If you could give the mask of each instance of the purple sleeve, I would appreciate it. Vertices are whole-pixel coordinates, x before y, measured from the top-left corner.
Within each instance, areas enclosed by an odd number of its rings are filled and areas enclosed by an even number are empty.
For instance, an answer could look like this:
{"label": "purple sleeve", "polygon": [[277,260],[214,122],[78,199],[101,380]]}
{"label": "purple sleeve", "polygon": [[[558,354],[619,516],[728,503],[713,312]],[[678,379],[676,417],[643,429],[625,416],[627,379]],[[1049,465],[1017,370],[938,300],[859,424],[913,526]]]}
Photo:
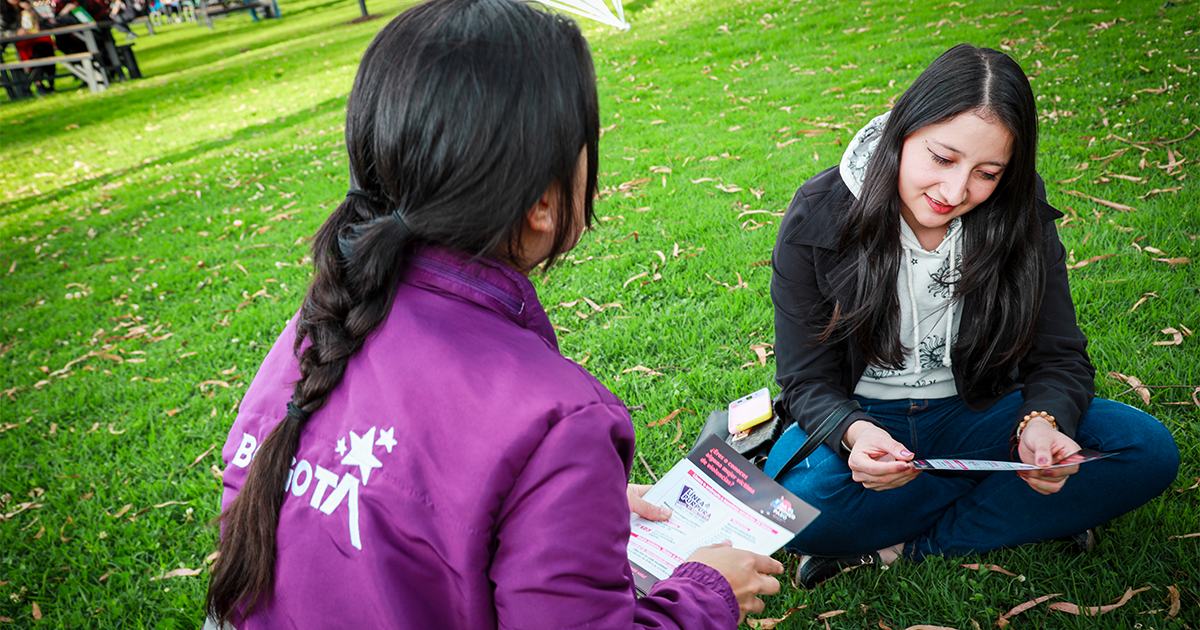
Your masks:
{"label": "purple sleeve", "polygon": [[[617,629],[642,628],[735,629],[737,607],[727,581],[715,571],[702,565],[684,564],[671,579],[660,582],[646,598],[636,599],[627,554],[630,524],[626,487],[627,463],[633,454],[633,433],[627,411],[621,405],[594,404],[552,423],[517,475],[497,519],[489,578],[494,585],[498,625],[505,628],[564,628]],[[484,483],[504,483],[493,478]]]}
{"label": "purple sleeve", "polygon": [[[696,562],[685,562],[678,567],[669,579],[656,583],[647,596],[639,600],[635,620],[637,627],[664,627],[655,620],[662,617],[671,617],[682,628],[703,627],[706,623],[716,627],[736,627],[740,611],[736,598],[728,581],[714,568]],[[695,612],[679,609],[678,603],[689,599],[705,601],[705,616],[701,619],[695,619]],[[729,622],[724,622],[725,615],[716,609],[713,594],[717,594],[724,600],[726,611],[729,615]]]}

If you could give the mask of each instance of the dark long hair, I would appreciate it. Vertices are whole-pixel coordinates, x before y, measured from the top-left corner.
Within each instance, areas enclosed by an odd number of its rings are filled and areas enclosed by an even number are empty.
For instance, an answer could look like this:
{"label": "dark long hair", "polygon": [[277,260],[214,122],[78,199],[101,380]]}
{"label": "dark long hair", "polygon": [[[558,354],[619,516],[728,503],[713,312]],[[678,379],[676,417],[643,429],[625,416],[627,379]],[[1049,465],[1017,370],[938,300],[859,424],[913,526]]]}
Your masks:
{"label": "dark long hair", "polygon": [[289,467],[308,417],[323,406],[342,379],[348,362],[389,312],[408,251],[414,242],[436,243],[472,254],[516,258],[524,216],[553,184],[558,183],[559,209],[550,261],[567,249],[580,227],[574,209],[576,170],[581,149],[588,153],[583,223],[591,224],[597,169],[598,109],[594,72],[587,44],[574,22],[511,0],[433,0],[405,12],[383,28],[366,51],[348,101],[346,140],[353,193],[348,196],[318,231],[313,244],[315,275],[301,308],[295,343],[301,375],[283,420],[269,434],[253,459],[243,488],[222,517],[223,533],[206,600],[208,615],[219,622],[247,614],[273,592],[277,526]]}
{"label": "dark long hair", "polygon": [[15,30],[20,27],[21,9],[17,6],[11,4],[9,0],[0,0],[0,23],[6,28],[11,28]]}
{"label": "dark long hair", "polygon": [[969,391],[982,383],[1003,381],[1033,345],[1033,326],[1040,308],[1044,276],[1036,186],[1037,118],[1035,100],[1025,74],[1017,63],[999,51],[960,44],[939,56],[897,100],[868,166],[861,192],[848,211],[841,233],[840,254],[854,259],[854,303],[850,309],[840,304],[826,329],[824,338],[851,339],[866,363],[900,370],[907,350],[900,338],[900,309],[896,283],[901,257],[900,233],[901,203],[898,190],[901,153],[906,139],[919,130],[969,112],[1000,123],[1012,138],[1012,155],[995,190],[988,199],[962,216],[964,261],[952,278],[955,300],[970,300],[971,311],[963,313],[965,325],[951,352]]}

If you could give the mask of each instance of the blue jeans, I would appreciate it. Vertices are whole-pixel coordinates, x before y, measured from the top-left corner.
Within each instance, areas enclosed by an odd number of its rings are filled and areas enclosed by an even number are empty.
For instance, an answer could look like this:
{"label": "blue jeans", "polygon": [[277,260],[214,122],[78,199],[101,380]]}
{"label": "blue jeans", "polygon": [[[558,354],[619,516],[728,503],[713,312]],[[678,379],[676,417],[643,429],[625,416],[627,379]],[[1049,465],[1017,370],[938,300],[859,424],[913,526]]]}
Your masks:
{"label": "blue jeans", "polygon": [[[786,545],[792,552],[833,557],[860,555],[905,542],[905,555],[918,560],[927,555],[965,555],[1069,536],[1092,528],[1139,507],[1166,489],[1177,478],[1179,451],[1168,429],[1152,416],[1122,403],[1096,398],[1082,418],[1075,441],[1084,448],[1120,454],[1081,465],[1058,492],[1047,496],[1039,494],[1014,472],[974,473],[922,473],[902,487],[883,491],[869,490],[853,480],[846,462],[825,444],[778,480],[786,488],[821,511],[820,516]],[[867,412],[920,459],[939,458],[1017,460],[1011,434],[1023,397],[1016,391],[981,413],[970,411],[959,397],[929,400],[875,400],[856,398]],[[764,472],[772,476],[805,440],[806,434],[795,425],[783,433],[771,452]]]}

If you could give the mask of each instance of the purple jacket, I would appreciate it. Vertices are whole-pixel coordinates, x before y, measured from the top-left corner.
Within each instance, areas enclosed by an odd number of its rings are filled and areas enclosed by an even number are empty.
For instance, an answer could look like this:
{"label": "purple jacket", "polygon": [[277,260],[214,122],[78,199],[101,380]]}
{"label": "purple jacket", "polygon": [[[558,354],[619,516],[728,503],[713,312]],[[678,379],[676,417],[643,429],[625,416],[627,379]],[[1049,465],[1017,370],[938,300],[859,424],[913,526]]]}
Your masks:
{"label": "purple jacket", "polygon": [[[634,452],[634,432],[625,405],[584,369],[561,355],[549,321],[528,279],[496,261],[470,259],[457,251],[427,247],[412,255],[389,316],[349,364],[344,379],[303,430],[280,516],[275,595],[250,618],[234,620],[238,630],[265,628],[735,628],[739,609],[728,582],[710,567],[689,562],[637,601],[626,554],[630,526],[625,488]],[[223,451],[225,462],[223,508],[228,506],[244,482],[253,452],[283,416],[299,373],[294,353],[294,319],[275,343],[245,395]]]}

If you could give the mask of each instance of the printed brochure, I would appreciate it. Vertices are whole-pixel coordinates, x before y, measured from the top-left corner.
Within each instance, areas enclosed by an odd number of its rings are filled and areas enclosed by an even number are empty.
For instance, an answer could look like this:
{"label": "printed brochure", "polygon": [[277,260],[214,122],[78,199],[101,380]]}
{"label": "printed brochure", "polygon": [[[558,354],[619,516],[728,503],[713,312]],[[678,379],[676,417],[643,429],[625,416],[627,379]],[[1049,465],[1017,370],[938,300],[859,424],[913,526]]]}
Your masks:
{"label": "printed brochure", "polygon": [[1006,471],[1051,469],[1071,466],[1109,457],[1117,453],[1101,453],[1088,449],[1084,449],[1048,467],[1041,467],[1021,462],[990,460],[969,460],[945,459],[912,460],[915,469],[922,470],[963,471]]}
{"label": "printed brochure", "polygon": [[695,448],[648,491],[644,498],[653,504],[670,508],[674,512],[668,521],[653,522],[631,514],[631,531],[628,554],[637,590],[644,596],[657,581],[666,578],[699,547],[730,540],[735,548],[748,550],[765,555],[773,554],[820,513],[771,479],[716,436],[710,436]]}

